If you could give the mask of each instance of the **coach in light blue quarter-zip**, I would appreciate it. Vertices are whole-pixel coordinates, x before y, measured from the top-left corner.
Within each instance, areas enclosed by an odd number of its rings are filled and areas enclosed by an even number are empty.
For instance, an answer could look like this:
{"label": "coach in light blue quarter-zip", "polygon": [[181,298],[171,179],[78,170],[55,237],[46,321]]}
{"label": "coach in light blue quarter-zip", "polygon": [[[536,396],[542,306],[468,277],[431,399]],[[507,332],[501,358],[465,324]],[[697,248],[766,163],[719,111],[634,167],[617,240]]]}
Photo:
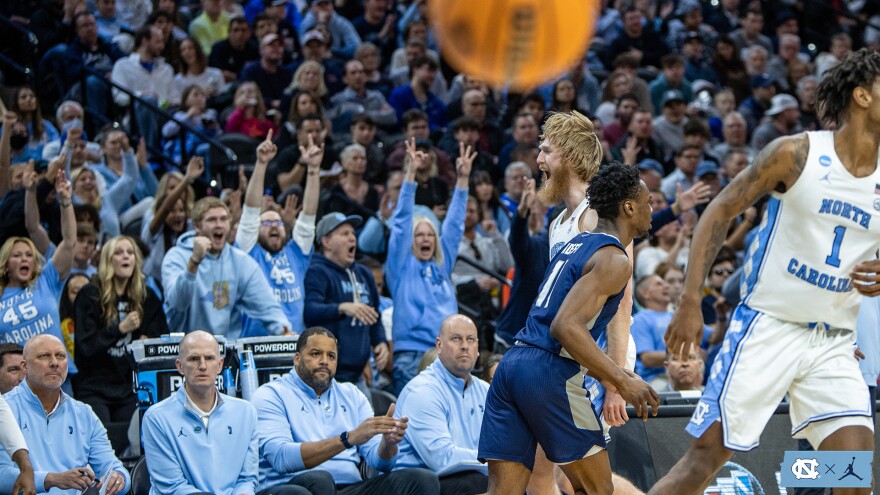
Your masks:
{"label": "coach in light blue quarter-zip", "polygon": [[[102,481],[108,495],[126,494],[130,488],[129,473],[115,456],[104,427],[89,406],[70,397],[60,389],[68,374],[68,355],[63,343],[54,335],[42,334],[29,339],[24,348],[25,380],[4,396],[18,422],[28,447],[34,471],[34,479],[37,493],[50,493],[54,495],[78,495],[97,481]],[[0,493],[10,493],[20,472],[4,449],[0,451]]]}
{"label": "coach in light blue quarter-zip", "polygon": [[406,385],[399,398],[396,415],[409,417],[408,431],[400,447],[400,456],[395,469],[417,467],[430,469],[440,476],[441,494],[470,495],[485,493],[489,487],[483,464],[477,464],[477,450],[489,384],[471,374],[479,356],[478,332],[474,322],[466,316],[457,314],[446,318],[440,328],[437,343],[437,359]]}
{"label": "coach in light blue quarter-zip", "polygon": [[189,334],[180,342],[177,368],[184,378],[184,386],[171,396],[147,410],[143,420],[144,448],[152,485],[150,495],[192,495],[196,493],[211,493],[215,495],[254,495],[257,489],[259,453],[256,412],[249,402],[218,393],[215,383],[223,364],[217,340],[208,332],[196,331]]}
{"label": "coach in light blue quarter-zip", "polygon": [[[274,490],[277,485],[289,484],[305,487],[313,494],[342,493],[346,495],[360,495],[370,493],[393,493],[399,495],[438,495],[440,490],[437,475],[425,469],[407,469],[391,473],[397,460],[398,446],[407,430],[407,418],[393,418],[394,404],[386,415],[376,417],[366,397],[354,384],[337,382],[335,378],[338,348],[334,334],[324,327],[311,327],[299,336],[293,370],[281,378],[261,386],[254,395],[253,403],[257,410],[260,441],[260,488]],[[370,466],[384,473],[363,481],[358,466],[362,458]]]}

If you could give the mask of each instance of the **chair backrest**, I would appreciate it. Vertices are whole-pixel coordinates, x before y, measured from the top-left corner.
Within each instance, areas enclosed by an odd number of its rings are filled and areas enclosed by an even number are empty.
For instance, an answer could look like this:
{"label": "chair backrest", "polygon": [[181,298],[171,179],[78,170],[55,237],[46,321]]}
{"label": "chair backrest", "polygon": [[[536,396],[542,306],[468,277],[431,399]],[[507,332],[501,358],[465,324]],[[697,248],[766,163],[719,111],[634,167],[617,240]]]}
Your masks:
{"label": "chair backrest", "polygon": [[238,165],[243,164],[248,170],[252,170],[256,157],[256,149],[261,141],[239,133],[228,133],[220,136],[216,139],[229,148],[238,156],[235,162],[231,161],[216,148],[211,148],[208,161],[211,169],[211,173],[214,178],[220,178],[223,188],[236,188],[238,184]]}
{"label": "chair backrest", "polygon": [[382,390],[374,389],[370,389],[372,402],[375,416],[384,416],[388,411],[392,403],[396,402],[396,397],[390,393]]}
{"label": "chair backrest", "polygon": [[131,495],[149,495],[151,484],[146,462],[146,458],[142,457],[137,463],[131,473]]}

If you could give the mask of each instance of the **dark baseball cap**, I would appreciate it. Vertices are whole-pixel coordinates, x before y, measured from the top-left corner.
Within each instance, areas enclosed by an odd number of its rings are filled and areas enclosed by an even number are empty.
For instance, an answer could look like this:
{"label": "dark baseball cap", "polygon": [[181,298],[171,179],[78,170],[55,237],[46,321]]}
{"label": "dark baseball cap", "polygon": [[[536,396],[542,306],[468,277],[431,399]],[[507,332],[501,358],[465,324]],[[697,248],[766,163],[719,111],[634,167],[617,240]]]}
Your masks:
{"label": "dark baseball cap", "polygon": [[753,76],[750,81],[750,87],[753,88],[764,87],[768,87],[774,84],[773,79],[767,74],[761,74]]}
{"label": "dark baseball cap", "polygon": [[681,91],[673,89],[670,89],[665,92],[663,96],[662,106],[666,107],[665,106],[670,103],[677,102],[687,103]]}

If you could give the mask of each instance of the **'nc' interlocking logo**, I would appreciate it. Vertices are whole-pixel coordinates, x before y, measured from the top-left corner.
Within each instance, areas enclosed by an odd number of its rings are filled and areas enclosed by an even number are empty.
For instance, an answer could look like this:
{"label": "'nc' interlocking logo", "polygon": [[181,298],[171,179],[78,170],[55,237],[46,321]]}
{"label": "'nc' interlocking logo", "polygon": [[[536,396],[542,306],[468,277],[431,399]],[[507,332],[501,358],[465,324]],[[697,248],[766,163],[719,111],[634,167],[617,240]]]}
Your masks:
{"label": "'nc' interlocking logo", "polygon": [[819,463],[816,459],[802,459],[798,458],[793,464],[791,468],[792,473],[798,480],[807,479],[815,480],[819,477],[819,473],[816,468],[818,467]]}

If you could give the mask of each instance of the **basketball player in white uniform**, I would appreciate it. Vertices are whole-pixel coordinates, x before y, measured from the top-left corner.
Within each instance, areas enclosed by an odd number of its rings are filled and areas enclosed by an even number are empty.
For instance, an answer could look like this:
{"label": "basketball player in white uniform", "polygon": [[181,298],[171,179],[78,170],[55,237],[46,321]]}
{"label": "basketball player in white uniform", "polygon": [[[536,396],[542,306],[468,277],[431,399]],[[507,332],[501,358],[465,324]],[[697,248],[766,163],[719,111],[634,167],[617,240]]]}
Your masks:
{"label": "basketball player in white uniform", "polygon": [[[550,116],[544,124],[542,140],[537,162],[545,177],[537,196],[547,207],[564,203],[566,207],[549,226],[550,259],[576,235],[594,229],[598,222],[598,215],[590,207],[586,197],[587,183],[598,170],[603,151],[600,142],[594,132],[592,123],[588,118],[576,111],[568,113],[557,113]],[[607,326],[607,354],[612,361],[622,368],[633,369],[636,356],[635,345],[630,335],[632,304],[632,283],[627,285],[616,316]],[[628,418],[626,411],[626,403],[613,387],[605,391],[602,418],[604,427],[622,426]],[[555,479],[544,454],[540,448],[529,487],[529,493],[555,493]],[[615,493],[639,493],[628,481],[613,475]],[[632,244],[625,248],[629,259],[633,259]]]}
{"label": "basketball player in white uniform", "polygon": [[[685,456],[652,488],[651,494],[701,494],[734,451],[749,451],[757,446],[761,432],[785,394],[789,393],[793,437],[806,439],[818,450],[873,450],[873,426],[867,389],[854,356],[856,319],[861,295],[877,296],[880,291],[880,265],[875,255],[880,245],[880,170],[877,166],[880,137],[880,53],[863,50],[850,54],[824,77],[817,90],[817,106],[826,123],[836,125],[837,130],[805,133],[774,140],[761,151],[751,166],[730,183],[706,209],[694,233],[683,295],[665,338],[670,352],[699,344],[701,335],[700,287],[725,238],[730,221],[767,194],[772,195],[756,239],[749,248],[744,266],[742,302],[736,309],[721,350],[711,370],[706,389],[686,430],[695,437]],[[834,494],[869,493],[870,488],[834,489]]]}

